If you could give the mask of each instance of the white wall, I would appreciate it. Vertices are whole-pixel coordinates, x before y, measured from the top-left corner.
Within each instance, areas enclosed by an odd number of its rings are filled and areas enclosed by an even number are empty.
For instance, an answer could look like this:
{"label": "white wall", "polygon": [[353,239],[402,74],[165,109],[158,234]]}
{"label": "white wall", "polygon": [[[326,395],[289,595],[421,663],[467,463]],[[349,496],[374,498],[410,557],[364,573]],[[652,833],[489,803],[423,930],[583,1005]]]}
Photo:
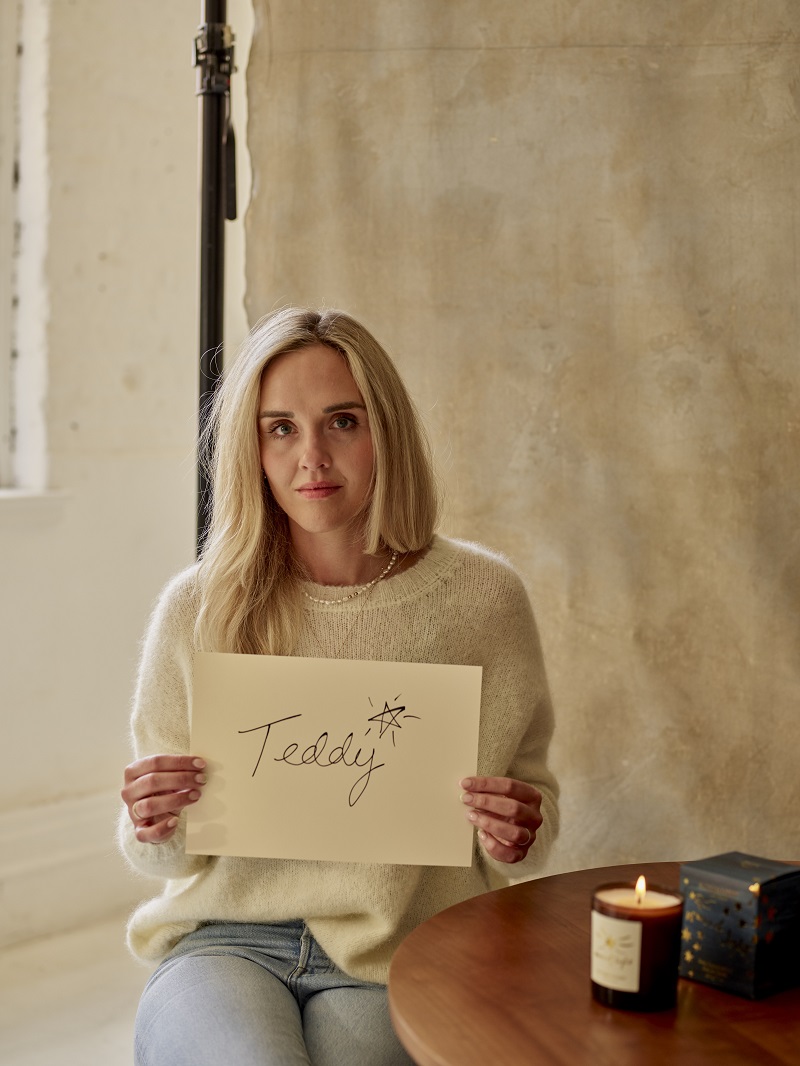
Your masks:
{"label": "white wall", "polygon": [[[48,32],[38,64],[44,78],[43,144],[21,176],[23,190],[37,189],[44,208],[39,239],[23,229],[21,266],[39,266],[41,285],[20,290],[20,335],[38,330],[44,345],[19,356],[40,361],[46,381],[44,404],[47,494],[0,493],[0,671],[4,725],[4,771],[0,778],[0,944],[71,925],[122,906],[142,892],[114,852],[113,829],[122,770],[128,760],[127,725],[139,640],[154,598],[167,576],[193,561],[195,523],[197,116],[190,48],[201,11],[199,0],[110,4],[95,0],[26,0],[27,9]],[[229,337],[244,330],[239,267],[233,264]],[[249,4],[229,4],[229,18],[248,18]],[[232,251],[241,258],[241,238],[233,236]]]}

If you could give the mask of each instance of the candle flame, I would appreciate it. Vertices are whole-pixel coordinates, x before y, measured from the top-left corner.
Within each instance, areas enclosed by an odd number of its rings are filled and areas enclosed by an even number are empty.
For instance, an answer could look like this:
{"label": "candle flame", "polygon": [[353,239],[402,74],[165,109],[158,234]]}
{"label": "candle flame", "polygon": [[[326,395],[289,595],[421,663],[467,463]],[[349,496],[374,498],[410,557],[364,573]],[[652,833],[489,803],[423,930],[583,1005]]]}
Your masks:
{"label": "candle flame", "polygon": [[643,875],[638,878],[635,887],[635,896],[637,905],[641,905],[644,900],[646,892],[646,880]]}

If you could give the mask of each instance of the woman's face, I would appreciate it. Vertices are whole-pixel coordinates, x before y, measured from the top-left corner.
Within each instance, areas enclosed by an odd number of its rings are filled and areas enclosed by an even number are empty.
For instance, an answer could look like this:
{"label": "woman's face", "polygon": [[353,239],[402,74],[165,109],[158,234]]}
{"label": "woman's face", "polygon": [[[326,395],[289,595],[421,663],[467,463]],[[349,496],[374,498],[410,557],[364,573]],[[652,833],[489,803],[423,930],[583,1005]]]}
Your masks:
{"label": "woman's face", "polygon": [[275,500],[288,517],[293,542],[310,535],[359,530],[354,521],[371,492],[374,458],[372,440],[363,399],[342,355],[319,343],[275,358],[262,375],[258,421],[261,464]]}

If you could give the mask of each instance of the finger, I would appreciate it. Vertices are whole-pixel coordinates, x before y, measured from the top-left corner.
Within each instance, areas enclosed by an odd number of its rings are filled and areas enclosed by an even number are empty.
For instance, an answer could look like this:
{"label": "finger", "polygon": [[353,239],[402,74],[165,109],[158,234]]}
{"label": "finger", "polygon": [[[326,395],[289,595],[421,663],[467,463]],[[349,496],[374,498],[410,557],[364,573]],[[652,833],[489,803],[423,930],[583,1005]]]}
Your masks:
{"label": "finger", "polygon": [[208,779],[205,773],[195,770],[192,772],[188,771],[174,772],[158,772],[142,776],[123,788],[122,793],[131,801],[150,796],[181,791],[204,785]]}
{"label": "finger", "polygon": [[[162,796],[172,797],[179,793],[194,791],[205,785],[207,778],[205,773],[193,772],[169,773],[165,772],[146,775],[135,780],[121,790],[121,797],[130,810],[133,806],[151,797]],[[169,801],[165,807],[163,803],[148,809],[152,812],[162,813],[170,807]]]}
{"label": "finger", "polygon": [[521,861],[527,854],[529,845],[522,848],[512,846],[484,830],[480,830],[477,835],[485,851],[495,859],[504,863],[513,864]]}
{"label": "finger", "polygon": [[143,843],[162,843],[168,840],[174,835],[178,822],[178,817],[173,814],[168,817],[137,826],[135,832],[136,839]]}
{"label": "finger", "polygon": [[460,780],[460,786],[466,794],[488,794],[512,799],[525,804],[541,803],[541,793],[529,783],[506,777],[471,777]]}
{"label": "finger", "polygon": [[526,804],[504,797],[494,796],[478,793],[465,793],[462,797],[462,801],[471,813],[479,812],[491,817],[510,823],[526,826],[533,832],[542,824],[542,816],[538,804]]}
{"label": "finger", "polygon": [[497,838],[502,844],[519,849],[526,853],[529,848],[535,840],[535,833],[525,826],[518,826],[519,833],[510,834],[506,829],[502,830]]}
{"label": "finger", "polygon": [[463,792],[460,798],[464,804],[476,809],[489,811],[506,820],[529,824],[536,829],[541,823],[540,807],[542,798],[539,791],[526,783],[504,778],[491,779],[464,779],[461,783],[463,787],[466,782],[481,783],[485,781],[493,782],[495,791],[481,791],[474,789]]}
{"label": "finger", "polygon": [[467,818],[479,831],[488,833],[508,847],[527,850],[535,838],[538,825],[532,825],[526,822],[520,823],[511,823],[484,813],[476,811],[468,811]]}
{"label": "finger", "polygon": [[135,822],[147,823],[155,819],[163,819],[172,814],[179,814],[183,808],[197,802],[201,796],[201,791],[197,789],[187,791],[177,792],[171,792],[155,796],[149,795],[132,802],[129,807],[130,813]]}
{"label": "finger", "polygon": [[145,757],[130,764],[125,768],[124,777],[125,785],[130,785],[136,780],[146,775],[163,772],[188,772],[202,770],[207,766],[204,759],[191,755],[169,755],[159,754]]}

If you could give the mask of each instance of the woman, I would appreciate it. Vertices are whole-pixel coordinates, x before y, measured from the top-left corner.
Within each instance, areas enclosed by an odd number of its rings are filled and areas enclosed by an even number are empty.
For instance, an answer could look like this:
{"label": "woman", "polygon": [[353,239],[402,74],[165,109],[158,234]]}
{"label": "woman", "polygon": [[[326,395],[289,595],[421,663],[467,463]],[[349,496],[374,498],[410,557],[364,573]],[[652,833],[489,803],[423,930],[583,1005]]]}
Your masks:
{"label": "woman", "polygon": [[[363,327],[342,312],[286,309],[257,324],[220,387],[214,413],[214,513],[200,562],[167,585],[156,608],[144,644],[132,721],[136,760],[126,769],[120,843],[137,870],[167,879],[165,891],[133,913],[128,943],[140,958],[162,962],[144,992],[136,1023],[137,1061],[145,1066],[215,1063],[374,1066],[409,1062],[389,1024],[385,987],[392,952],[413,927],[445,907],[486,890],[494,874],[530,875],[542,862],[557,831],[556,784],[545,763],[553,719],[533,616],[521,581],[506,562],[484,549],[435,536],[436,494],[427,448],[413,405],[389,357]],[[460,781],[465,814],[477,829],[472,867],[423,867],[185,855],[184,811],[200,797],[206,778],[203,754],[188,750],[193,656],[197,650],[483,666],[478,776]]]}

